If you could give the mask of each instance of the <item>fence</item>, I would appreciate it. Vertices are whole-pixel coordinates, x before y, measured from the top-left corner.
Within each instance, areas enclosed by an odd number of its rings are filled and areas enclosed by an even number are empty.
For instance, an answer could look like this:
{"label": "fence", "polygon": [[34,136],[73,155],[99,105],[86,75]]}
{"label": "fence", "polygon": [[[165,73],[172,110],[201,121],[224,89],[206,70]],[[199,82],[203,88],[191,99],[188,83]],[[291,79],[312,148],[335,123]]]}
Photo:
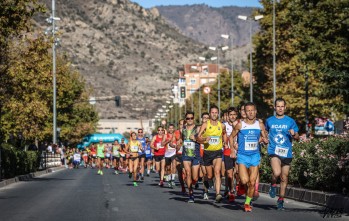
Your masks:
{"label": "fence", "polygon": [[50,152],[43,151],[40,157],[40,165],[39,169],[46,169],[54,167],[61,166],[62,164],[61,158],[61,154],[57,154]]}

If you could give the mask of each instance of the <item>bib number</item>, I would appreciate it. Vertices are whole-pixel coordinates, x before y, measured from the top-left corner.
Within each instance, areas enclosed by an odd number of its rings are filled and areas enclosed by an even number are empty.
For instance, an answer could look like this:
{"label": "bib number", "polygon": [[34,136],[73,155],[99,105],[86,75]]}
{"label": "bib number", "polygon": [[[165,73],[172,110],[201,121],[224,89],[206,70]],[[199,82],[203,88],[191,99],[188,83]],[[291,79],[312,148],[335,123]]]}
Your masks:
{"label": "bib number", "polygon": [[288,149],[286,148],[284,148],[277,146],[275,150],[275,154],[282,157],[287,157],[288,153]]}
{"label": "bib number", "polygon": [[220,141],[220,138],[216,136],[212,136],[214,137],[210,137],[209,144],[212,145],[218,145]]}
{"label": "bib number", "polygon": [[148,155],[151,154],[151,150],[147,150],[144,152]]}
{"label": "bib number", "polygon": [[138,152],[138,146],[131,146],[130,150],[133,152]]}
{"label": "bib number", "polygon": [[164,147],[165,146],[161,146],[161,143],[157,143],[157,148],[159,149],[163,149]]}
{"label": "bib number", "polygon": [[194,150],[195,148],[195,143],[191,141],[184,141],[184,147],[187,149]]}
{"label": "bib number", "polygon": [[245,150],[248,151],[252,151],[257,150],[258,146],[258,142],[245,142]]}

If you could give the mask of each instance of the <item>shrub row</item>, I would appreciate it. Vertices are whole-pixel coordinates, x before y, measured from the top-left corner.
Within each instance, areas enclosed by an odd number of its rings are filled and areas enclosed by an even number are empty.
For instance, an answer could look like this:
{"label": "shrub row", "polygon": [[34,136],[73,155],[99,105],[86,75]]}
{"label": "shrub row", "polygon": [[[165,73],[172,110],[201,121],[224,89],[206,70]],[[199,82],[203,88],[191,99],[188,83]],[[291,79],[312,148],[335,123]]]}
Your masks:
{"label": "shrub row", "polygon": [[[298,187],[316,190],[347,193],[349,185],[349,135],[338,135],[330,137],[313,139],[303,142],[294,142],[293,147],[293,155],[294,157],[291,165],[291,169],[289,177],[289,184],[293,186]],[[261,174],[261,182],[269,183],[271,179],[271,169],[269,160],[266,156],[266,151],[264,148],[263,153],[265,154],[262,159],[261,168],[263,172]]]}
{"label": "shrub row", "polygon": [[7,144],[2,144],[1,153],[1,159],[2,178],[6,179],[15,177],[16,176],[26,174],[37,171],[39,167],[40,160],[40,156],[38,152],[34,151],[27,151],[19,150]]}

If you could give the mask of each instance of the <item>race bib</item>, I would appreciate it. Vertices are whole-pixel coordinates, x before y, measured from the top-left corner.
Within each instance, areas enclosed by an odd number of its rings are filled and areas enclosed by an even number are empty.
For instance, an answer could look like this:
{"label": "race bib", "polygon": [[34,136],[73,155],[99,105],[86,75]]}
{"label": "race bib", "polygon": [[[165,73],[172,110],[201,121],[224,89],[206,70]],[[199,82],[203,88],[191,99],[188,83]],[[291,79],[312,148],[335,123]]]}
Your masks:
{"label": "race bib", "polygon": [[257,141],[253,142],[254,141],[250,142],[245,142],[245,150],[248,151],[252,151],[257,150],[258,146],[258,142]]}
{"label": "race bib", "polygon": [[107,152],[106,157],[109,158],[110,156],[109,152],[108,154]]}
{"label": "race bib", "polygon": [[119,155],[119,151],[118,150],[114,150],[113,152],[114,156],[118,156]]}
{"label": "race bib", "polygon": [[138,148],[140,147],[137,146],[131,146],[130,148],[131,152],[138,152]]}
{"label": "race bib", "polygon": [[144,152],[148,155],[151,154],[151,150],[147,150]]}
{"label": "race bib", "polygon": [[74,161],[80,161],[81,158],[80,155],[74,155]]}
{"label": "race bib", "polygon": [[178,153],[182,153],[183,151],[183,147],[182,145],[178,151]]}
{"label": "race bib", "polygon": [[184,146],[187,150],[188,149],[194,150],[195,148],[195,143],[191,141],[184,141]]}
{"label": "race bib", "polygon": [[210,136],[209,144],[212,145],[218,145],[220,142],[220,137],[216,136],[212,136],[211,138]]}
{"label": "race bib", "polygon": [[96,157],[96,154],[93,154],[93,157]]}
{"label": "race bib", "polygon": [[275,154],[282,157],[287,157],[288,153],[288,150],[290,149],[279,147],[280,146],[276,146],[275,150]]}
{"label": "race bib", "polygon": [[161,146],[161,143],[157,143],[157,148],[159,149],[163,149],[164,147],[165,146]]}

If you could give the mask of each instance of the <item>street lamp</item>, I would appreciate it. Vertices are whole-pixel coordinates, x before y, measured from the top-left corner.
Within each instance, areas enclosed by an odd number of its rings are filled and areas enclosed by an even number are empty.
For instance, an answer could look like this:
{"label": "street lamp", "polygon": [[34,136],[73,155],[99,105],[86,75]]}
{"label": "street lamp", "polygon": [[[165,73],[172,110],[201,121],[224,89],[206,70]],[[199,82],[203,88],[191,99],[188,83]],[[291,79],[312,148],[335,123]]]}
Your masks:
{"label": "street lamp", "polygon": [[220,97],[221,93],[220,92],[220,78],[219,61],[219,50],[220,48],[223,52],[224,51],[228,49],[230,48],[227,46],[226,46],[219,48],[213,47],[209,47],[209,49],[215,51],[217,50],[217,57],[212,57],[211,60],[217,60],[218,77],[218,100],[219,116],[219,120],[220,118],[221,109],[220,104],[221,99]]}
{"label": "street lamp", "polygon": [[234,60],[233,53],[233,37],[232,39],[231,35],[226,34],[222,34],[221,37],[225,39],[230,39],[231,43],[230,41],[230,46],[232,50],[231,51],[232,54],[231,59],[231,98],[232,106],[234,106],[234,63],[233,58]]}
{"label": "street lamp", "polygon": [[46,34],[50,33],[48,31],[52,32],[53,43],[52,46],[52,60],[53,66],[52,70],[53,78],[53,143],[56,144],[57,142],[57,131],[56,114],[57,116],[56,109],[56,46],[57,46],[59,42],[59,38],[55,38],[55,34],[58,29],[55,24],[56,21],[60,21],[60,18],[56,17],[55,16],[55,0],[52,0],[52,13],[51,17],[46,19],[47,22],[51,24],[52,22],[52,28],[48,28],[45,33]]}
{"label": "street lamp", "polygon": [[250,25],[250,102],[253,102],[253,82],[252,65],[252,21],[256,21],[261,19],[265,16],[261,15],[254,16],[253,18],[247,16],[239,15],[238,18],[239,19],[246,21],[248,21]]}
{"label": "street lamp", "polygon": [[[276,48],[275,31],[275,0],[273,0],[273,103],[275,102],[276,98]],[[275,108],[274,110],[274,115],[276,115]]]}

